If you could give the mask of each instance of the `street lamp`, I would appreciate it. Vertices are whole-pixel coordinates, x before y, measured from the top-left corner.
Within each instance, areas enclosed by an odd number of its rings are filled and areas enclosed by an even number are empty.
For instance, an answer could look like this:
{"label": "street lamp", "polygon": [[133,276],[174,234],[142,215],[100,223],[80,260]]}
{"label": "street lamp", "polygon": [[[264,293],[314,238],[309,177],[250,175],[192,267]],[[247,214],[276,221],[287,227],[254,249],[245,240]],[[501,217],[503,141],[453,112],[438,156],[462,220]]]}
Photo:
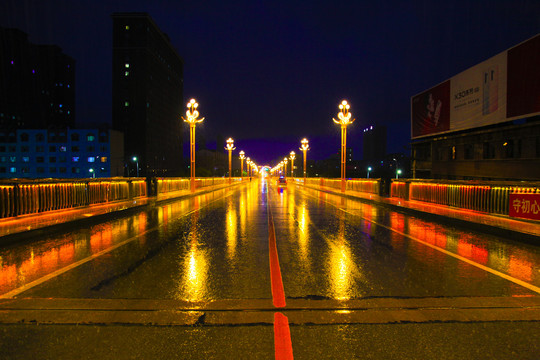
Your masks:
{"label": "street lamp", "polygon": [[402,173],[402,170],[401,169],[397,169],[396,172],[396,179],[398,179],[400,174]]}
{"label": "street lamp", "polygon": [[350,106],[345,99],[339,106],[340,111],[338,114],[339,121],[333,118],[333,121],[341,126],[341,191],[345,193],[345,189],[346,163],[346,130],[347,126],[353,123],[355,119],[350,120],[353,114],[349,112]]}
{"label": "street lamp", "polygon": [[231,184],[231,180],[232,162],[232,151],[237,148],[234,147],[234,141],[232,138],[228,138],[226,142],[227,142],[227,146],[225,148],[229,153],[229,184]]}
{"label": "street lamp", "polygon": [[293,151],[290,152],[291,166],[291,177],[294,178],[294,168],[295,152]]}
{"label": "street lamp", "polygon": [[246,159],[246,163],[247,167],[248,176],[250,179],[251,181],[250,168],[251,160],[248,156]]}
{"label": "street lamp", "polygon": [[303,172],[304,176],[304,186],[306,182],[306,176],[307,172],[306,167],[306,162],[307,152],[309,149],[309,144],[307,139],[305,137],[301,142],[302,146],[299,148],[302,152],[303,150],[304,158]]}
{"label": "street lamp", "polygon": [[205,119],[203,118],[198,119],[199,113],[197,110],[198,104],[195,99],[191,99],[187,106],[188,109],[186,113],[187,119],[182,118],[184,122],[188,122],[190,127],[190,158],[191,182],[191,191],[194,192],[195,188],[195,127],[197,123],[201,122]]}
{"label": "street lamp", "polygon": [[372,167],[368,167],[367,170],[367,177],[368,179],[371,171],[372,171]]}
{"label": "street lamp", "polygon": [[136,156],[131,159],[136,162],[136,172],[138,178],[139,176],[139,170],[138,159]]}
{"label": "street lamp", "polygon": [[239,157],[241,161],[241,179],[243,182],[243,161],[245,157],[245,155],[244,151],[240,151],[239,153]]}
{"label": "street lamp", "polygon": [[95,178],[95,172],[93,168],[90,168],[89,171],[92,175],[92,178]]}
{"label": "street lamp", "polygon": [[286,156],[283,161],[284,165],[284,176],[286,179],[287,175],[286,177],[287,173],[287,167],[288,159]]}

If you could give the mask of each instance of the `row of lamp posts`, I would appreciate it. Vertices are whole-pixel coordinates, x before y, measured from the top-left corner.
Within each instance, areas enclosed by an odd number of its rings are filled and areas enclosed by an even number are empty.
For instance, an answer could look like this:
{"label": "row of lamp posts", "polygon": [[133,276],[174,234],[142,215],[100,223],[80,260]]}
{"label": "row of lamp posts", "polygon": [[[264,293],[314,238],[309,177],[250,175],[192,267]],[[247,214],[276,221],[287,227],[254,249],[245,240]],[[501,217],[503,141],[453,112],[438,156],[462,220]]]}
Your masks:
{"label": "row of lamp posts", "polygon": [[[351,120],[352,114],[349,110],[350,106],[346,100],[343,100],[339,106],[340,111],[337,115],[339,120],[333,119],[333,121],[341,126],[341,191],[345,193],[346,181],[346,132],[347,126],[353,123],[355,119]],[[306,160],[307,152],[309,149],[309,145],[308,140],[304,138],[301,142],[302,146],[300,148],[304,153],[304,185],[306,181]],[[293,150],[290,154],[291,164],[291,176],[294,177],[294,164],[295,154]],[[285,169],[284,173],[286,177],[288,159],[286,157],[277,167],[281,166]]]}
{"label": "row of lamp posts", "polygon": [[[341,126],[341,191],[345,192],[346,180],[346,132],[347,126],[353,123],[355,119],[351,119],[353,114],[349,111],[350,106],[345,99],[339,106],[340,111],[337,115],[339,120],[333,119],[333,121]],[[186,118],[182,120],[189,123],[190,129],[190,159],[191,181],[191,191],[194,191],[195,187],[195,128],[196,124],[202,122],[205,118],[199,118],[199,113],[197,109],[198,105],[195,99],[191,99],[187,106]],[[226,149],[229,153],[229,184],[231,183],[232,163],[232,151],[236,149],[232,138],[228,138]],[[304,138],[301,142],[302,145],[300,149],[304,152],[304,185],[306,180],[306,154],[309,149],[308,140]],[[295,154],[292,150],[290,154],[291,164],[291,176],[294,177],[294,164]],[[248,156],[246,159],[247,168],[250,178],[252,173],[253,165]],[[242,151],[240,152],[241,166],[241,174],[243,179],[243,160],[246,154]],[[287,167],[288,159],[286,156],[282,163],[285,170],[284,173],[287,174]]]}

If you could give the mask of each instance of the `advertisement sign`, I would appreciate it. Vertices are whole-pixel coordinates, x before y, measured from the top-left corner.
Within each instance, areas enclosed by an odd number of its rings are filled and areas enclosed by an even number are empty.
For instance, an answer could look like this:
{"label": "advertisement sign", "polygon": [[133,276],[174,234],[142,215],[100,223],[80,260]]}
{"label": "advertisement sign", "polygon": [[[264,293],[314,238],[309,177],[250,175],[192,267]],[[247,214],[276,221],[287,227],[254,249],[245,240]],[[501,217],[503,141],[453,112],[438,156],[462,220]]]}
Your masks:
{"label": "advertisement sign", "polygon": [[411,106],[412,116],[412,138],[430,135],[450,130],[450,81],[445,82],[414,97],[413,97]]}
{"label": "advertisement sign", "polygon": [[529,194],[515,193],[513,194],[509,194],[509,216],[536,220],[540,220],[540,194]]}
{"label": "advertisement sign", "polygon": [[507,117],[512,118],[540,112],[540,35],[509,50],[508,51],[508,106]]}
{"label": "advertisement sign", "polygon": [[470,129],[535,115],[540,114],[540,45],[540,34],[475,66],[428,90],[411,98],[411,127],[412,139],[448,132]]}
{"label": "advertisement sign", "polygon": [[500,122],[506,121],[506,53],[502,53],[479,64],[455,76],[451,80],[451,101],[450,130],[454,131],[483,126]]}

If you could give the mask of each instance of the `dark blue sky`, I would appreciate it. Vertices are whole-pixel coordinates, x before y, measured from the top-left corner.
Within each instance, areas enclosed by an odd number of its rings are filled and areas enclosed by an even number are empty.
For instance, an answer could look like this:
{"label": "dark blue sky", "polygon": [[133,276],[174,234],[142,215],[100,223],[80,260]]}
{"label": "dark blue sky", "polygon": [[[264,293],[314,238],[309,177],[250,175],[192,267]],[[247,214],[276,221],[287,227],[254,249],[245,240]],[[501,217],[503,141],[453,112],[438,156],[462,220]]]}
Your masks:
{"label": "dark blue sky", "polygon": [[[235,138],[238,150],[243,149],[260,163],[296,151],[303,136],[310,139],[313,150],[309,155],[321,158],[339,151],[340,130],[332,121],[340,101],[345,98],[351,103],[353,116],[358,120],[348,129],[348,143],[353,146],[356,158],[360,158],[362,129],[369,125],[385,124],[389,130],[388,152],[408,152],[410,137],[410,97],[451,77],[464,70],[537,34],[540,30],[540,0],[486,1],[347,1],[224,1],[220,0],[196,1],[40,0],[3,0],[0,5],[0,26],[22,28],[34,43],[56,44],[77,61],[77,124],[111,122],[111,98],[112,12],[147,11],[162,30],[168,34],[173,45],[184,60],[184,93],[186,102],[193,96],[199,101],[201,114],[207,118],[198,129],[211,142],[219,135]],[[187,126],[183,139],[190,141]]]}

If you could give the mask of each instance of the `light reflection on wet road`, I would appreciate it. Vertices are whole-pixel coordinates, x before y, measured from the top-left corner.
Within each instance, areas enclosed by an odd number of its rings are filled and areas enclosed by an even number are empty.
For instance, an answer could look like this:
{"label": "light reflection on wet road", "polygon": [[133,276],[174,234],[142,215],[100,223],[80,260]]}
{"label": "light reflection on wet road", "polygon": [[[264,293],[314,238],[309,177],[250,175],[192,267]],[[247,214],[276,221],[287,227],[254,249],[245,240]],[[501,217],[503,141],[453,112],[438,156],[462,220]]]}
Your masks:
{"label": "light reflection on wet road", "polygon": [[[411,358],[410,354],[424,358],[455,358],[456,346],[462,354],[488,354],[477,342],[484,344],[490,353],[506,358],[518,348],[533,354],[538,347],[533,337],[539,322],[526,317],[536,312],[540,283],[540,251],[537,247],[429,222],[384,208],[289,184],[285,189],[254,181],[228,190],[221,190],[163,204],[137,214],[64,234],[0,250],[0,298],[21,300],[18,306],[36,306],[26,300],[37,301],[37,309],[49,310],[40,301],[65,310],[56,326],[45,327],[28,325],[27,316],[45,316],[43,323],[57,320],[53,312],[14,310],[17,321],[0,324],[0,345],[19,342],[10,350],[21,358],[27,358],[44,348],[49,358],[56,358],[68,348],[81,356],[78,346],[85,350],[96,343],[124,344],[110,347],[127,358],[134,351],[152,357],[174,358],[243,357],[257,353],[259,358],[270,358],[272,335],[276,358],[300,358],[352,358],[367,352],[378,358]],[[91,306],[104,306],[101,299],[106,299],[106,309],[137,326],[117,326],[113,315],[105,315],[105,324],[83,327],[61,322],[79,316],[99,317],[104,315]],[[276,274],[282,280],[287,306],[276,310],[272,305]],[[433,332],[441,333],[438,347],[417,346],[409,342],[411,334],[421,343],[433,344]],[[134,349],[122,339],[133,337],[148,344],[140,349]],[[411,315],[416,321],[409,322],[408,313],[437,306],[440,312]],[[108,348],[95,347],[97,355],[89,358],[112,356]],[[37,337],[47,340],[37,350],[28,345]],[[478,313],[475,309],[480,300],[489,310]],[[75,302],[75,308],[64,309],[65,299]],[[165,327],[155,327],[153,321],[165,321]],[[180,326],[167,326],[171,319],[179,321]],[[181,317],[178,306],[188,306]],[[2,310],[0,316],[10,316],[10,312]],[[401,345],[388,348],[398,339]],[[171,348],[171,342],[184,345]],[[511,345],[506,334],[513,334]],[[268,325],[273,320],[273,334]],[[213,303],[222,308],[211,309]],[[201,309],[197,304],[211,307]],[[477,333],[472,336],[463,330]]]}
{"label": "light reflection on wet road", "polygon": [[223,190],[167,204],[140,214],[72,232],[61,237],[46,239],[0,251],[0,294],[6,293],[122,242],[126,244],[78,266],[22,293],[24,297],[135,298],[199,301],[225,299],[271,299],[268,257],[268,223],[267,204],[272,211],[286,298],[301,298],[353,299],[367,297],[482,296],[505,296],[534,295],[533,291],[413,240],[417,239],[535,286],[540,286],[540,253],[536,247],[451,228],[364,203],[290,185],[287,189],[278,189],[261,182],[253,182],[231,190]]}

